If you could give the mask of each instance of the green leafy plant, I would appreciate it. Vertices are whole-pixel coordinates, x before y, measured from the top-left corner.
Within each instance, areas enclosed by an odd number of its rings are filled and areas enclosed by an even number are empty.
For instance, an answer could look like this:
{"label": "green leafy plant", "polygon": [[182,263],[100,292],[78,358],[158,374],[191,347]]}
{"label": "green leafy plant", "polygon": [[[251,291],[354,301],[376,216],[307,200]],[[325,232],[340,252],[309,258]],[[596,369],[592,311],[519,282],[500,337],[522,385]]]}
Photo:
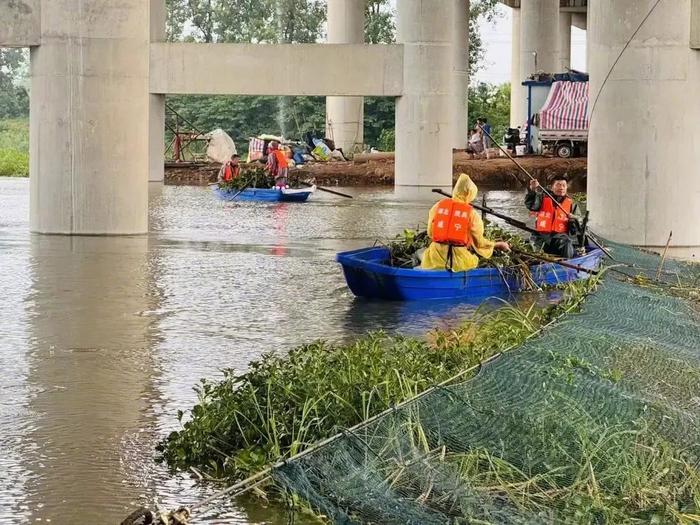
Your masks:
{"label": "green leafy plant", "polygon": [[565,309],[580,301],[589,288],[571,286],[558,306],[518,308],[507,306],[494,311],[481,310],[456,330],[431,332],[425,339],[374,333],[349,344],[335,345],[320,341],[295,348],[286,355],[270,353],[251,363],[248,372],[240,374],[233,370],[225,370],[221,381],[202,380],[196,388],[199,400],[186,417],[181,411],[177,416],[183,422],[181,430],[172,433],[158,445],[162,456],[173,468],[184,469],[195,467],[208,478],[230,481],[244,477],[282,458],[290,457],[343,428],[348,428],[474,365],[504,349],[514,347]]}
{"label": "green leafy plant", "polygon": [[9,119],[7,120],[0,120],[0,176],[11,177],[27,177],[29,174],[29,140],[28,121],[25,119]]}

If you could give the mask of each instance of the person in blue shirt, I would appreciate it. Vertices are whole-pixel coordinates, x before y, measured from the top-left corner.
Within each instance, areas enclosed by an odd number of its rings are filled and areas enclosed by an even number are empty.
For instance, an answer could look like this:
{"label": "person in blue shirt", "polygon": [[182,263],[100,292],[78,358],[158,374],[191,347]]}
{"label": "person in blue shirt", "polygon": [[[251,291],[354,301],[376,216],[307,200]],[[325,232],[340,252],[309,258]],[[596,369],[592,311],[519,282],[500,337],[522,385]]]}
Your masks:
{"label": "person in blue shirt", "polygon": [[484,148],[487,149],[491,147],[491,141],[489,136],[491,133],[491,127],[486,117],[482,117],[476,121],[482,128],[484,132],[483,136],[484,138]]}
{"label": "person in blue shirt", "polygon": [[491,138],[488,136],[491,135],[491,125],[486,117],[482,117],[475,120],[477,128],[481,129],[481,133],[484,145],[484,153],[486,153],[486,157],[487,159],[491,157],[489,154],[489,149],[491,146]]}

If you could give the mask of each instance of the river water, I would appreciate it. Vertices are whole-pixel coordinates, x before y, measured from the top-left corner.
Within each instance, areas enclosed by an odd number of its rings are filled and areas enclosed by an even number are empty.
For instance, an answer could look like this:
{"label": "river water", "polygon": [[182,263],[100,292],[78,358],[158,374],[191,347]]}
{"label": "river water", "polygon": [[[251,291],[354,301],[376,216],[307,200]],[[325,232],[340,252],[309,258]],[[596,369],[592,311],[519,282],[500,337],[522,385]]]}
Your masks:
{"label": "river water", "polygon": [[[155,444],[177,425],[176,410],[190,408],[197,399],[192,387],[201,377],[217,378],[222,367],[244,371],[249,361],[268,351],[282,352],[318,338],[341,341],[375,329],[420,334],[433,327],[451,325],[471,314],[473,305],[368,303],[352,298],[333,255],[339,251],[365,246],[425,222],[434,194],[399,196],[389,189],[343,189],[356,197],[353,201],[317,192],[308,204],[221,203],[204,187],[150,186],[150,234],[136,237],[78,237],[33,235],[28,232],[28,179],[0,179],[0,357],[0,523],[118,523],[137,505],[152,506],[156,500],[168,508],[199,501],[215,489],[196,485],[188,476],[175,475],[153,462]],[[284,513],[257,500],[227,501],[195,522],[238,523],[287,523]],[[520,193],[489,191],[489,204],[522,216]]]}

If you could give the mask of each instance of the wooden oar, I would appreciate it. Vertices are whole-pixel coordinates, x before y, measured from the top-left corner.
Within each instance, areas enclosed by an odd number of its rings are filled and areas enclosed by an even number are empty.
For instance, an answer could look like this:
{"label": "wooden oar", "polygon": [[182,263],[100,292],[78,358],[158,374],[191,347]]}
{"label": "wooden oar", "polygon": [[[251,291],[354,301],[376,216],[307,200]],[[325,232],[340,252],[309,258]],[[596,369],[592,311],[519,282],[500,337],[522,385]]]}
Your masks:
{"label": "wooden oar", "polygon": [[[508,216],[495,211],[491,208],[485,207],[480,206],[473,203],[469,203],[473,208],[494,216],[500,218],[509,224],[513,226],[521,229],[530,233],[537,233],[536,230],[528,226],[522,221],[512,218]],[[440,194],[449,198],[453,197],[446,192],[440,189],[432,189],[432,192]]]}
{"label": "wooden oar", "polygon": [[597,247],[602,250],[607,257],[613,261],[618,261],[610,252],[606,247],[602,245],[602,243],[598,241],[590,230],[589,228],[585,236],[589,241],[590,241]]}
{"label": "wooden oar", "polygon": [[241,193],[247,189],[248,189],[248,184],[241,189],[233,196],[231,200],[235,200]]}
{"label": "wooden oar", "polygon": [[[325,188],[321,186],[316,185],[316,189],[332,194],[351,199],[353,199],[353,196],[336,191]],[[314,184],[309,183],[301,181],[300,180],[300,184],[302,184],[308,187],[314,186]]]}
{"label": "wooden oar", "polygon": [[518,254],[522,256],[527,257],[549,263],[557,264],[562,266],[593,275],[598,275],[600,271],[590,269],[554,258],[552,258],[542,255],[529,252],[522,251],[515,248],[511,248],[511,252]]}

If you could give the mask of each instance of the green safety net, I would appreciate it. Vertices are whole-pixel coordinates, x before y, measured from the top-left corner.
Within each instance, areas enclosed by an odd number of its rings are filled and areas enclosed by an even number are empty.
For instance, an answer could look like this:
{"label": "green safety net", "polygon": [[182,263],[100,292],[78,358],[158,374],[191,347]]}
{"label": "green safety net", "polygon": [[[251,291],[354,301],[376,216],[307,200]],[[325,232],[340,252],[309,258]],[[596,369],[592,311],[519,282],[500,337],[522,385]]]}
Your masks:
{"label": "green safety net", "polygon": [[483,366],[476,375],[463,382],[435,390],[273,471],[276,483],[336,523],[427,524],[468,523],[700,523],[700,304],[697,296],[698,266],[666,261],[660,284],[654,280],[660,257],[622,246],[613,246],[618,262],[617,272],[607,272],[595,292],[584,303],[580,311],[568,315],[520,347]]}

